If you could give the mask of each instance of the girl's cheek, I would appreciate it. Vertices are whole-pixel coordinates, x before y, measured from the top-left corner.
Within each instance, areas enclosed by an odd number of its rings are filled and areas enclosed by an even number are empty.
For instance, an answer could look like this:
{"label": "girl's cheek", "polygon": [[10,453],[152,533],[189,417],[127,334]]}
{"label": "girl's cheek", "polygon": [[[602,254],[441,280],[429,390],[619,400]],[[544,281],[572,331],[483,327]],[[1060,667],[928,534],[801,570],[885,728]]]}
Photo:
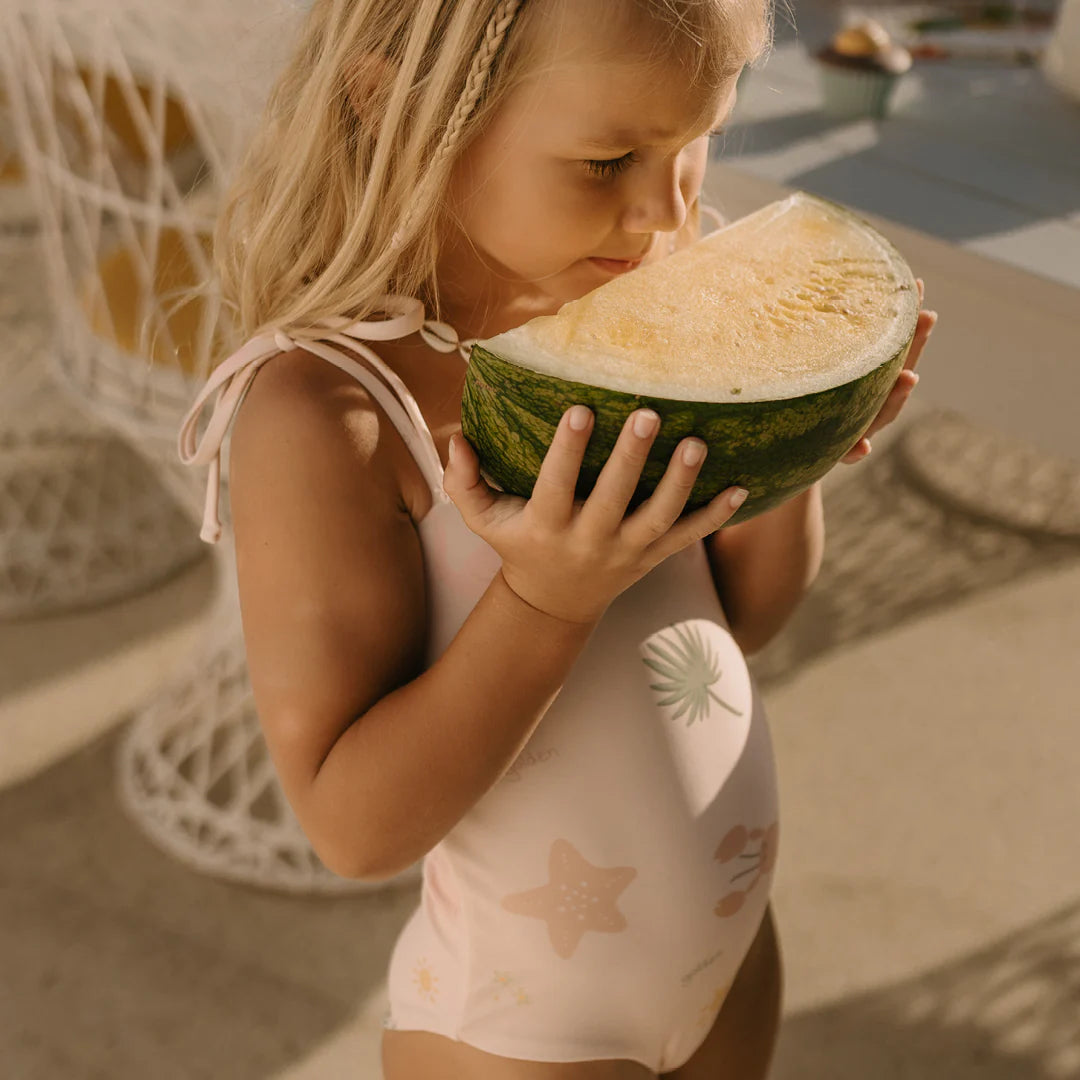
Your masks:
{"label": "girl's cheek", "polygon": [[617,203],[616,185],[602,182],[588,176],[582,167],[582,175],[563,176],[560,182],[551,182],[544,200],[551,208],[553,220],[566,222],[568,226],[581,230],[599,229],[602,237],[610,228],[605,222],[610,216],[612,209]]}
{"label": "girl's cheek", "polygon": [[704,145],[696,145],[686,151],[684,169],[679,181],[686,200],[691,202],[698,194],[704,181],[708,160],[708,140],[700,140]]}

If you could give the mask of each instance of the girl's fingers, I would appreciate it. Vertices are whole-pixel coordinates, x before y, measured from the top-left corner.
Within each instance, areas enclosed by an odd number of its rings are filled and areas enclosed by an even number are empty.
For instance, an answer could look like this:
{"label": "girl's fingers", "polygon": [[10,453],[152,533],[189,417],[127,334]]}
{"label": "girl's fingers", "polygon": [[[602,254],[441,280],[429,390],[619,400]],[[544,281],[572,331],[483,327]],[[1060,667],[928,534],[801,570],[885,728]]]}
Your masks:
{"label": "girl's fingers", "polygon": [[581,528],[595,534],[611,535],[618,531],[637,486],[660,426],[660,418],[652,409],[640,408],[633,411],[626,419],[614,446],[580,512]]}
{"label": "girl's fingers", "polygon": [[589,407],[579,404],[565,410],[556,429],[555,435],[543,460],[529,501],[530,509],[541,520],[555,527],[566,525],[574,511],[575,492],[585,452],[592,432],[594,416]]}
{"label": "girl's fingers", "polygon": [[868,438],[896,419],[919,381],[919,374],[906,367],[899,375],[887,400],[859,442],[841,459],[842,463],[851,464],[862,459],[872,451]]}
{"label": "girl's fingers", "polygon": [[444,472],[443,487],[445,492],[454,501],[467,524],[475,530],[475,525],[489,515],[498,498],[497,494],[482,478],[479,467],[479,459],[468,440],[462,434],[455,434],[450,441],[448,466]]}
{"label": "girl's fingers", "polygon": [[901,372],[886,401],[869,427],[864,433],[863,440],[867,439],[896,419],[920,378],[914,371],[906,370]]}
{"label": "girl's fingers", "polygon": [[[705,506],[689,513],[673,524],[655,540],[647,549],[660,561],[719,530],[736,512],[747,496],[741,489],[731,487],[717,495]],[[657,535],[658,529],[652,528],[653,535]],[[685,495],[682,500],[685,505]]]}
{"label": "girl's fingers", "polygon": [[858,462],[870,454],[872,449],[870,442],[865,436],[841,459],[841,463],[850,465]]}
{"label": "girl's fingers", "polygon": [[925,346],[938,320],[938,313],[931,311],[921,311],[919,315],[916,330],[911,347],[904,363],[904,370],[913,370],[918,361]]}
{"label": "girl's fingers", "polygon": [[894,421],[913,391],[919,377],[915,372],[908,372],[906,378],[899,378],[892,392],[877,417],[871,431],[866,432],[864,438]]}
{"label": "girl's fingers", "polygon": [[916,281],[920,302],[920,306],[924,299],[924,283],[922,279],[918,278],[917,277]]}
{"label": "girl's fingers", "polygon": [[[707,456],[708,448],[701,439],[685,438],[677,445],[668,462],[664,474],[651,495],[623,520],[620,532],[637,546],[650,547],[669,532],[685,509],[685,505]],[[688,449],[696,449],[695,460],[689,462],[685,456]]]}

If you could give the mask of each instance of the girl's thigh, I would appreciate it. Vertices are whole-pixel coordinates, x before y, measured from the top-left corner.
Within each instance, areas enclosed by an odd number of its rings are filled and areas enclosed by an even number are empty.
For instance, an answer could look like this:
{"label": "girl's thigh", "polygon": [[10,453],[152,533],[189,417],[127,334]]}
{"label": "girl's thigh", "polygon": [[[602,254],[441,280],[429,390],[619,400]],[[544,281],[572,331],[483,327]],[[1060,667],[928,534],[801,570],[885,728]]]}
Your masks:
{"label": "girl's thigh", "polygon": [[608,1060],[556,1063],[514,1059],[488,1053],[468,1045],[431,1032],[385,1029],[382,1034],[383,1080],[656,1080],[656,1074],[640,1063],[628,1060]]}
{"label": "girl's thigh", "polygon": [[763,1080],[767,1077],[781,1022],[783,987],[783,967],[771,904],[767,908],[758,932],[737,974],[731,989],[708,1035],[689,1060],[676,1070],[661,1074],[660,1080]]}

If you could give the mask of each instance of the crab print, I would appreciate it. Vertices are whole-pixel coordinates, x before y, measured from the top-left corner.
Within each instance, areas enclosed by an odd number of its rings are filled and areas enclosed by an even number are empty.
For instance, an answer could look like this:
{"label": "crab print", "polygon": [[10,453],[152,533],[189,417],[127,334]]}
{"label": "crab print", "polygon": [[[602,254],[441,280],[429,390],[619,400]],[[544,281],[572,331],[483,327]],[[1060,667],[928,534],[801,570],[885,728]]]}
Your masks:
{"label": "crab print", "polygon": [[737,825],[730,829],[717,848],[714,857],[718,862],[729,865],[731,889],[722,896],[714,908],[714,913],[720,918],[731,917],[741,910],[749,894],[765,876],[772,872],[776,860],[779,826],[775,821],[766,828],[749,828],[743,825]]}

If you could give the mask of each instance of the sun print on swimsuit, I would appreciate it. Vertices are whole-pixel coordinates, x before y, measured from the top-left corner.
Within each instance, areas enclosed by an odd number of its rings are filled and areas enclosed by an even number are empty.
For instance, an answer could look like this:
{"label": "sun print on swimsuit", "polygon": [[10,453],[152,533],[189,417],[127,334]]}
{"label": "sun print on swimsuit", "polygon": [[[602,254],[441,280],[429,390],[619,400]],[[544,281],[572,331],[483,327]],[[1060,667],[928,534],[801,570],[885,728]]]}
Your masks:
{"label": "sun print on swimsuit", "polygon": [[435,1002],[438,991],[438,976],[433,973],[427,959],[421,956],[414,970],[414,980],[420,997],[430,1002]]}
{"label": "sun print on swimsuit", "polygon": [[658,694],[657,703],[664,706],[678,705],[671,719],[677,719],[688,712],[687,727],[700,719],[710,718],[712,710],[711,700],[738,717],[742,712],[714,693],[712,687],[719,682],[723,674],[711,647],[703,638],[697,626],[685,624],[668,627],[674,635],[657,634],[644,644],[653,656],[642,656],[643,664],[662,676],[665,681],[650,683],[650,687]]}

